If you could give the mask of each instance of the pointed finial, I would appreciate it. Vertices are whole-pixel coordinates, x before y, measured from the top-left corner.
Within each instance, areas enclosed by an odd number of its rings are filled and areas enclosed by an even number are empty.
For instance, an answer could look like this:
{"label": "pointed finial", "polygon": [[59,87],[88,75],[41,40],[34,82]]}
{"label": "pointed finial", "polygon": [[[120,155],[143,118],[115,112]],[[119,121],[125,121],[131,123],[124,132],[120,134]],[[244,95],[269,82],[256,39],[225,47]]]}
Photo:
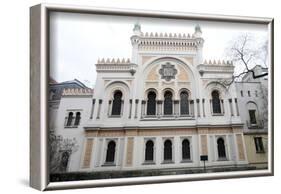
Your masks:
{"label": "pointed finial", "polygon": [[134,31],[134,35],[139,36],[141,36],[142,32],[141,31],[141,24],[140,26],[139,22],[137,22],[134,24],[133,33]]}
{"label": "pointed finial", "polygon": [[197,38],[201,37],[202,33],[202,32],[201,28],[199,24],[198,23],[195,27],[195,31],[193,35],[193,36]]}

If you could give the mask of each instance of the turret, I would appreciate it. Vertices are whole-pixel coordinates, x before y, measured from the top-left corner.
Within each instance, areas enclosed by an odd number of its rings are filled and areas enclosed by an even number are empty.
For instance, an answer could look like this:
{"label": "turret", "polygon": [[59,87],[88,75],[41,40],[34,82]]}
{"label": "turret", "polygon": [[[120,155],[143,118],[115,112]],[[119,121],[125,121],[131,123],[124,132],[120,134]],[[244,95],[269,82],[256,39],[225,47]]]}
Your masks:
{"label": "turret", "polygon": [[137,23],[139,22],[135,23],[133,30],[134,34],[135,35],[140,36],[141,34],[141,27],[139,23]]}
{"label": "turret", "polygon": [[201,38],[202,34],[202,32],[201,28],[199,24],[198,23],[195,27],[195,31],[193,35],[195,38]]}

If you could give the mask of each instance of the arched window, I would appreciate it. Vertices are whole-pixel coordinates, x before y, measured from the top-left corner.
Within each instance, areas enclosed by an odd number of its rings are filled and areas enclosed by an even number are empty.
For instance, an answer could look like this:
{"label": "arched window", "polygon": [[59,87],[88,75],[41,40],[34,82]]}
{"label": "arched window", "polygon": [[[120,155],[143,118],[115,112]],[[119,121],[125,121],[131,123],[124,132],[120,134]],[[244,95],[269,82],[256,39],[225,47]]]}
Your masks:
{"label": "arched window", "polygon": [[212,103],[213,113],[221,113],[221,108],[220,101],[219,92],[216,90],[215,89],[212,93]]}
{"label": "arched window", "polygon": [[81,113],[79,112],[77,112],[76,115],[74,125],[77,126],[79,125],[81,117]]}
{"label": "arched window", "polygon": [[190,158],[190,143],[188,139],[184,139],[182,142],[182,159],[185,160],[189,160]]}
{"label": "arched window", "polygon": [[69,112],[67,120],[66,126],[71,126],[72,124],[73,116],[73,112]]}
{"label": "arched window", "polygon": [[146,143],[145,148],[145,161],[153,161],[154,159],[154,144],[152,140],[148,140]]}
{"label": "arched window", "polygon": [[108,144],[107,149],[106,158],[106,162],[109,163],[113,163],[115,158],[115,151],[116,143],[114,141],[110,141]]}
{"label": "arched window", "polygon": [[188,93],[185,91],[184,91],[180,93],[180,114],[183,115],[188,115],[189,113],[188,98]]}
{"label": "arched window", "polygon": [[68,151],[63,151],[65,152],[62,152],[60,164],[59,168],[60,172],[66,172],[68,164],[69,158],[70,155]]}
{"label": "arched window", "polygon": [[167,161],[172,160],[172,144],[171,140],[166,140],[164,143],[164,160],[169,160]]}
{"label": "arched window", "polygon": [[122,92],[118,90],[118,91],[115,92],[114,95],[113,103],[112,108],[112,115],[121,115],[122,99]]}
{"label": "arched window", "polygon": [[156,96],[155,92],[151,91],[148,93],[147,99],[148,97],[147,106],[147,115],[155,115],[156,113]]}
{"label": "arched window", "polygon": [[166,91],[164,95],[164,115],[171,115],[173,112],[173,103],[172,96],[173,98],[172,92],[168,91]]}
{"label": "arched window", "polygon": [[225,144],[223,138],[219,138],[217,141],[218,156],[220,158],[226,158]]}
{"label": "arched window", "polygon": [[257,105],[255,103],[250,101],[250,102],[247,103],[248,115],[249,115],[248,118],[248,127],[253,128],[251,127],[255,128],[259,126],[256,125],[260,124],[260,122],[258,118],[259,118],[259,113]]}

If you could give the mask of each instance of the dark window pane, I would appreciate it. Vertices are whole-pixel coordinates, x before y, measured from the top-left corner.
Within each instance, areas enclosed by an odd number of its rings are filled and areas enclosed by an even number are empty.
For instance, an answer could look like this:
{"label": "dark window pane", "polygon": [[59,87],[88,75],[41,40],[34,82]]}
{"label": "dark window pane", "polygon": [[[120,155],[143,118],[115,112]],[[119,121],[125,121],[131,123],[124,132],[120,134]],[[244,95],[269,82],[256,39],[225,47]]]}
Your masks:
{"label": "dark window pane", "polygon": [[220,137],[217,141],[218,155],[219,158],[225,158],[226,156],[225,147],[224,140],[221,138]]}
{"label": "dark window pane", "polygon": [[213,113],[221,113],[221,111],[220,100],[218,91],[213,91],[212,94],[212,101]]}
{"label": "dark window pane", "polygon": [[173,108],[172,93],[170,91],[166,91],[168,92],[165,92],[164,97],[164,114],[167,115],[171,115],[173,112]]}
{"label": "dark window pane", "polygon": [[262,140],[262,137],[255,137],[254,140],[255,142],[256,152],[264,152],[264,148]]}
{"label": "dark window pane", "polygon": [[156,113],[156,94],[153,92],[149,92],[148,94],[147,109],[147,115],[155,115]]}
{"label": "dark window pane", "polygon": [[118,92],[115,92],[113,101],[112,110],[112,115],[121,115],[122,99],[122,92],[120,91],[116,91]]}
{"label": "dark window pane", "polygon": [[77,112],[76,115],[74,125],[77,126],[79,125],[81,117],[81,113],[79,112]]}
{"label": "dark window pane", "polygon": [[115,149],[116,145],[114,141],[110,141],[108,144],[106,156],[106,162],[112,162],[112,163],[114,162],[115,154]]}
{"label": "dark window pane", "polygon": [[184,141],[183,139],[182,146],[182,159],[185,160],[191,159],[190,158],[190,144],[189,140],[185,139]]}
{"label": "dark window pane", "polygon": [[256,110],[249,110],[250,122],[252,124],[257,124],[256,117],[256,112],[255,114]]}
{"label": "dark window pane", "polygon": [[146,142],[145,153],[145,161],[153,161],[154,149],[154,145],[153,141],[150,140]]}
{"label": "dark window pane", "polygon": [[70,112],[68,116],[67,123],[66,125],[69,126],[71,126],[73,118],[73,112]]}
{"label": "dark window pane", "polygon": [[164,160],[172,160],[172,142],[170,140],[166,140],[164,143]]}
{"label": "dark window pane", "polygon": [[188,94],[185,90],[184,92],[181,92],[180,97],[180,113],[183,115],[188,115],[189,113],[188,98]]}

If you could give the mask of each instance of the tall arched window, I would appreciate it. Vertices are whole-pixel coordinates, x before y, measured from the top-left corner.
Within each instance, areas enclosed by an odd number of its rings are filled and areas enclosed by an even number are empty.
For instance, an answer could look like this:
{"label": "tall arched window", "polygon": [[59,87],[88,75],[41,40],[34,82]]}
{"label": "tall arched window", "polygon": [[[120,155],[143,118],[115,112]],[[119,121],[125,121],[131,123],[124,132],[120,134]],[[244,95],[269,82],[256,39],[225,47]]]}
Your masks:
{"label": "tall arched window", "polygon": [[110,141],[108,144],[107,149],[106,158],[106,162],[109,163],[113,163],[115,158],[115,151],[116,143],[114,141]]}
{"label": "tall arched window", "polygon": [[72,124],[73,116],[73,112],[69,112],[67,120],[66,126],[71,126]]}
{"label": "tall arched window", "polygon": [[216,90],[214,90],[211,95],[212,95],[212,103],[213,113],[221,113],[221,108],[220,101],[219,92]]}
{"label": "tall arched window", "polygon": [[168,160],[168,161],[172,160],[172,144],[171,140],[166,140],[164,143],[164,160]]}
{"label": "tall arched window", "polygon": [[182,159],[185,160],[190,160],[190,143],[188,139],[184,139],[182,142]]}
{"label": "tall arched window", "polygon": [[189,113],[188,98],[188,93],[186,91],[182,91],[180,94],[180,114],[183,115],[188,115]]}
{"label": "tall arched window", "polygon": [[173,96],[171,91],[166,91],[164,94],[164,115],[171,115],[173,112],[173,99],[172,101]]}
{"label": "tall arched window", "polygon": [[79,112],[77,112],[75,118],[75,120],[74,125],[77,126],[79,125],[81,117],[81,113]]}
{"label": "tall arched window", "polygon": [[155,92],[151,91],[148,93],[147,99],[148,97],[147,106],[147,115],[155,115],[156,113],[156,96]]}
{"label": "tall arched window", "polygon": [[114,95],[113,103],[112,108],[112,115],[121,115],[122,101],[122,92],[118,90],[118,91],[115,92]]}
{"label": "tall arched window", "polygon": [[68,151],[63,151],[65,152],[62,152],[60,164],[59,168],[60,172],[66,172],[67,168],[70,155]]}
{"label": "tall arched window", "polygon": [[223,138],[219,138],[217,141],[218,156],[220,159],[225,158],[226,158],[225,144]]}
{"label": "tall arched window", "polygon": [[153,161],[154,159],[154,144],[152,140],[148,140],[146,143],[145,148],[145,161]]}

